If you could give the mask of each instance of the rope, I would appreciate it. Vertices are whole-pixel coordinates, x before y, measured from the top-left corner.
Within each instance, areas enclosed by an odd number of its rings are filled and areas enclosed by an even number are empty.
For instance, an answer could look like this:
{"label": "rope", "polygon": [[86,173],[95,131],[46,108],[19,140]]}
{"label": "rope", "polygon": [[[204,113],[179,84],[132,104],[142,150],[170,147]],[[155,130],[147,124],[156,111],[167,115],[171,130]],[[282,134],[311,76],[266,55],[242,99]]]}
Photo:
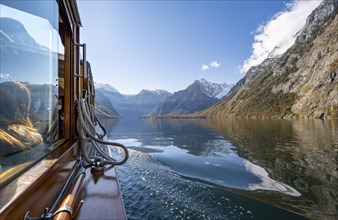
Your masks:
{"label": "rope", "polygon": [[96,134],[99,138],[100,139],[102,140],[105,135],[106,137],[106,129],[105,129],[95,115],[95,119],[97,123],[100,127],[103,132],[103,134],[101,135],[97,133]]}
{"label": "rope", "polygon": [[[129,157],[129,153],[127,148],[123,145],[119,143],[114,142],[110,142],[102,140],[103,136],[96,133],[95,124],[93,123],[98,122],[99,123],[96,117],[92,117],[93,112],[87,102],[86,103],[84,98],[77,102],[78,117],[77,124],[77,128],[78,132],[81,142],[81,148],[82,154],[87,163],[91,164],[98,164],[103,166],[108,164],[111,165],[122,165],[127,161]],[[124,151],[125,155],[121,161],[117,161],[102,149],[102,147],[100,144],[108,145],[118,147]],[[87,150],[88,143],[92,143],[92,145],[97,152],[98,152],[100,156],[93,157],[89,157]],[[92,118],[94,118],[94,122],[93,122]],[[105,129],[103,129],[105,134]],[[97,134],[98,138],[95,136]]]}

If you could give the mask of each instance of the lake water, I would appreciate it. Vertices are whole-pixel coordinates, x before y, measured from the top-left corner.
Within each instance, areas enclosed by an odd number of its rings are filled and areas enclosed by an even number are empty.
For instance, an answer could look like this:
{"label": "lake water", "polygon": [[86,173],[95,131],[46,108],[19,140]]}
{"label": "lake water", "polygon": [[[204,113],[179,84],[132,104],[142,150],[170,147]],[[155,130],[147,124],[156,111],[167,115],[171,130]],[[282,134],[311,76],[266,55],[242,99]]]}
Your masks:
{"label": "lake water", "polygon": [[312,219],[338,219],[338,121],[304,120],[291,121],[287,120],[214,120],[200,119],[196,120],[174,119],[153,120],[141,119],[122,119],[120,120],[106,120],[102,121],[108,132],[108,139],[125,144],[130,150],[130,158],[128,162],[117,169],[128,219],[302,219],[306,217]]}

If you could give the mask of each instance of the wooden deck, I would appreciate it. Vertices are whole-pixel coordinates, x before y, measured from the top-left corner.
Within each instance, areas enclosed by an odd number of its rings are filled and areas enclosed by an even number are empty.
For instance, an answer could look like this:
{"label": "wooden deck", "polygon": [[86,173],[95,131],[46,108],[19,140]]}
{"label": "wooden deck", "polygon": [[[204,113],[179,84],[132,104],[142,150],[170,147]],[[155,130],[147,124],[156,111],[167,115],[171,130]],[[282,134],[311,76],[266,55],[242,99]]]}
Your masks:
{"label": "wooden deck", "polygon": [[106,169],[104,172],[95,172],[91,173],[91,169],[90,168],[86,170],[86,177],[82,187],[80,199],[85,200],[77,215],[75,219],[126,219],[126,216],[120,192],[120,190],[115,168]]}

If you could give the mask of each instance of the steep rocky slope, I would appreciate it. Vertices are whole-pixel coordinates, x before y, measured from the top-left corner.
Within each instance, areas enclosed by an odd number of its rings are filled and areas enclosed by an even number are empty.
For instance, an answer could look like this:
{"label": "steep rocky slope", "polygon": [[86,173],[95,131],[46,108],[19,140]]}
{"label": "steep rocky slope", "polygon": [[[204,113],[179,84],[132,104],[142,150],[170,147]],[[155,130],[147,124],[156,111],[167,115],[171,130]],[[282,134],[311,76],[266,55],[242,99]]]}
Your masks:
{"label": "steep rocky slope", "polygon": [[338,118],[338,25],[338,20],[337,11],[338,1],[328,0],[322,3],[318,8],[313,11],[307,19],[307,23],[297,38],[294,45],[280,57],[267,60],[260,65],[252,68],[248,71],[245,77],[236,84],[225,99],[208,109],[194,116],[201,117],[244,117],[267,118]]}
{"label": "steep rocky slope", "polygon": [[115,109],[110,102],[110,100],[103,94],[101,90],[96,90],[95,99],[95,111],[98,118],[118,118],[122,117],[120,115]]}

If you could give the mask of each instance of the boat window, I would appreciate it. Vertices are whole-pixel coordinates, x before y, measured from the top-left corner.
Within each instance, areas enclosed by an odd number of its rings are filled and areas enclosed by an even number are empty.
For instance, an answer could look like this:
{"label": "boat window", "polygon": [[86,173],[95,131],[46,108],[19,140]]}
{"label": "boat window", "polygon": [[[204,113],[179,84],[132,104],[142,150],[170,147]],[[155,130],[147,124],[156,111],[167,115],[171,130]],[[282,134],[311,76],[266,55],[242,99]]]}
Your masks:
{"label": "boat window", "polygon": [[5,1],[0,3],[0,83],[0,167],[1,183],[9,176],[33,164],[47,155],[55,144],[62,136],[62,101],[59,97],[62,80],[58,80],[59,68],[63,63],[64,47],[59,35],[59,18],[58,5],[56,1]]}

